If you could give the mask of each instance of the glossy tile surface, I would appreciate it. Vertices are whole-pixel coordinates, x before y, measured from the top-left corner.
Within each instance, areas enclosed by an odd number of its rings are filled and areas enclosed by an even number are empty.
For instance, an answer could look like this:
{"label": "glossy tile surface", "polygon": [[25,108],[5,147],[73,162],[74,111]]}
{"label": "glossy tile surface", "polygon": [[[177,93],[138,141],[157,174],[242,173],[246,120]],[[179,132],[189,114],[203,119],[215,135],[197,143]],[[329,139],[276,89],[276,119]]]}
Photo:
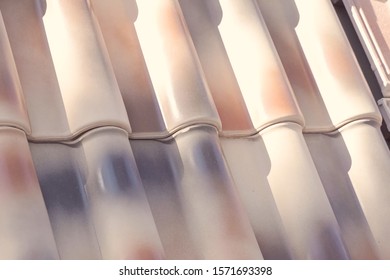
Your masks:
{"label": "glossy tile surface", "polygon": [[390,188],[390,153],[379,128],[384,118],[390,128],[390,104],[387,89],[388,1],[343,0],[363,42],[375,71],[383,93],[378,107],[358,63],[352,48],[344,32],[330,0],[307,1],[303,0],[112,0],[0,0],[0,259],[358,259],[390,259]]}
{"label": "glossy tile surface", "polygon": [[[346,236],[346,242],[354,242],[352,253],[358,258],[370,258],[378,256],[388,259],[389,250],[381,240],[388,230],[388,220],[387,216],[388,206],[384,201],[388,195],[389,165],[385,162],[389,159],[388,148],[381,137],[378,125],[368,122],[356,122],[345,127],[339,132],[329,135],[305,135],[305,138],[336,216],[342,230]],[[375,211],[376,207],[380,208],[382,214],[370,215],[370,211]],[[324,158],[324,154],[329,155]]]}
{"label": "glossy tile surface", "polygon": [[200,123],[212,124],[219,127],[220,123],[218,115],[211,97],[190,38],[187,30],[182,19],[181,11],[178,9],[176,0],[164,0],[160,1],[146,0],[136,1],[138,8],[138,15],[135,26],[146,63],[161,111],[165,126],[168,133],[176,131],[184,126]]}
{"label": "glossy tile surface", "polygon": [[18,129],[2,127],[0,129],[0,164],[1,168],[0,175],[0,259],[57,259],[58,255],[56,245],[54,241],[52,229],[49,222],[48,214],[34,168],[25,134]]}
{"label": "glossy tile surface", "polygon": [[163,252],[139,175],[134,160],[127,137],[127,132],[116,128],[101,128],[88,133],[75,143],[65,144],[50,143],[46,144],[30,144],[38,175],[53,227],[61,258],[68,259],[87,259],[92,258],[119,259],[128,259],[159,258],[163,257]]}
{"label": "glossy tile surface", "polygon": [[24,100],[20,83],[11,49],[1,13],[0,11],[0,89],[0,124],[7,126],[15,126],[23,129],[26,133],[30,133],[30,127]]}
{"label": "glossy tile surface", "polygon": [[[343,31],[330,2],[326,0],[316,1],[279,1],[270,1],[258,0],[260,8],[263,13],[264,17],[293,88],[299,105],[304,115],[306,123],[305,132],[315,132],[330,131],[336,129],[349,122],[363,118],[370,118],[380,121],[380,114]],[[353,106],[346,106],[349,102],[353,102]]]}
{"label": "glossy tile surface", "polygon": [[[140,173],[144,181],[151,207],[155,209],[156,223],[161,225],[163,231],[169,231],[164,234],[164,240],[172,253],[167,257],[176,259],[180,256],[183,244],[191,243],[191,249],[182,257],[189,258],[222,259],[260,259],[262,255],[258,246],[252,229],[240,203],[239,197],[222,154],[216,130],[210,127],[199,127],[178,133],[173,139],[166,142],[131,141],[136,154],[136,159],[140,166],[145,167]],[[152,146],[158,147],[161,151],[157,157],[165,167],[160,175],[161,168],[153,157],[149,165],[150,152],[156,153]],[[177,219],[173,220],[166,217],[175,209]],[[175,236],[179,237],[172,245],[170,239]],[[159,177],[158,184],[149,178]],[[180,234],[187,231],[188,235]],[[167,206],[173,202],[175,204]],[[181,239],[181,243],[176,241]]]}

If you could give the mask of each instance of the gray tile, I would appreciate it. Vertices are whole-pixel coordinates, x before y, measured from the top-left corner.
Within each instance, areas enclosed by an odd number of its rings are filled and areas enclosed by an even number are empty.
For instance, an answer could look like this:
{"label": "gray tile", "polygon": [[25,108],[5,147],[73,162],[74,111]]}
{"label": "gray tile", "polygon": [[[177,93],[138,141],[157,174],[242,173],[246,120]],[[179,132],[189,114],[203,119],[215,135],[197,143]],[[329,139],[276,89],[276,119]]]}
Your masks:
{"label": "gray tile", "polygon": [[[181,255],[187,258],[224,259],[260,259],[262,255],[256,241],[255,236],[242,206],[236,189],[223,156],[215,128],[208,127],[195,127],[186,131],[180,132],[172,139],[165,142],[132,141],[135,152],[137,162],[140,167],[141,175],[147,190],[147,194],[158,226],[162,233],[162,241],[168,248],[169,258],[176,258]],[[177,237],[178,243],[173,242],[172,237]],[[155,158],[154,154],[159,154]]]}
{"label": "gray tile", "polygon": [[58,255],[51,228],[48,215],[34,168],[25,134],[19,129],[0,127],[0,239],[0,259],[57,259]]}
{"label": "gray tile", "polygon": [[102,128],[88,133],[74,143],[60,144],[55,143],[45,144],[30,144],[41,185],[55,234],[61,257],[66,259],[93,258],[116,259],[127,259],[160,258],[164,256],[158,235],[135,163],[127,137],[127,132],[116,128]]}

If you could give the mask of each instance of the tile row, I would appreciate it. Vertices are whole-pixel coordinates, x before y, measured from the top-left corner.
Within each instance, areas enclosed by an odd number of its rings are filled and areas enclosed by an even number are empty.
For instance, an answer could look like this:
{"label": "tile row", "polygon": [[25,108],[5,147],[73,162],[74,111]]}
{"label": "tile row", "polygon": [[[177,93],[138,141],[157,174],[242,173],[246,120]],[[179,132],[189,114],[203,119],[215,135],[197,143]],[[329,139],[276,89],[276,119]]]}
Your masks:
{"label": "tile row", "polygon": [[390,259],[389,224],[390,202],[390,155],[379,129],[380,115],[329,1],[198,0],[78,1],[1,0],[0,5],[0,175],[1,208],[0,229],[0,258],[128,259],[262,259]]}
{"label": "tile row", "polygon": [[91,130],[73,143],[28,143],[25,134],[16,128],[2,128],[0,132],[1,194],[0,245],[0,259],[58,258],[65,259],[164,259],[259,259],[263,258],[250,224],[231,178],[218,141],[217,131],[211,127],[194,128],[187,132],[180,133],[175,138],[165,142],[150,140],[133,140],[129,142],[126,131],[113,127]]}
{"label": "tile row", "polygon": [[129,140],[126,130],[113,127],[93,129],[72,143],[28,143],[25,134],[17,128],[0,128],[0,187],[1,196],[0,242],[2,246],[0,258],[123,259],[317,259],[390,259],[389,222],[390,209],[389,205],[390,154],[376,123],[371,121],[355,122],[332,134],[303,133],[300,125],[292,122],[274,125],[251,137],[229,138],[219,136],[214,126],[193,126],[165,140]]}
{"label": "tile row", "polygon": [[381,117],[329,0],[321,0],[308,4],[304,1],[219,0],[207,1],[170,0],[154,1],[117,0],[109,2],[100,0],[81,1],[49,0],[21,1],[1,0],[0,5],[1,67],[0,95],[3,100],[0,123],[23,129],[32,141],[59,141],[70,140],[93,128],[104,126],[114,126],[127,130],[131,139],[164,138],[187,126],[201,124],[216,126],[222,136],[251,135],[271,125],[283,122],[294,122],[300,124],[306,132],[330,132],[354,120],[369,119],[381,122]]}

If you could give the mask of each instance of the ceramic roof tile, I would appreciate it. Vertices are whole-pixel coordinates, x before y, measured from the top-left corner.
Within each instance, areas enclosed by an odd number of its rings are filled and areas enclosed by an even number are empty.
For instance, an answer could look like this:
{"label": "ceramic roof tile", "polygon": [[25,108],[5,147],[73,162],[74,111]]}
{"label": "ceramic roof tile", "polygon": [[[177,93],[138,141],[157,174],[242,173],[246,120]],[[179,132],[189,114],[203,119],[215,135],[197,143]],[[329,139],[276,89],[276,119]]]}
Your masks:
{"label": "ceramic roof tile", "polygon": [[222,153],[216,130],[212,128],[193,128],[186,132],[181,132],[174,137],[180,154],[183,170],[179,192],[183,200],[183,207],[195,238],[201,248],[206,259],[219,259],[223,258],[238,259],[257,259],[263,258],[248,220],[245,215],[238,195]]}
{"label": "ceramic roof tile", "polygon": [[46,1],[46,9],[43,18],[43,22],[53,63],[57,78],[68,123],[70,128],[69,137],[73,136],[96,126],[111,125],[118,126],[130,131],[127,115],[113,71],[99,30],[90,11],[88,1]]}
{"label": "ceramic roof tile", "polygon": [[62,144],[54,143],[50,144],[46,143],[29,143],[41,189],[45,200],[58,250],[61,259],[97,259],[101,258],[96,236],[94,229],[87,212],[88,207],[87,196],[84,188],[85,176],[85,163],[83,163],[83,155],[78,153],[76,149]]}
{"label": "ceramic roof tile", "polygon": [[0,9],[3,15],[5,25],[14,57],[22,88],[27,107],[32,132],[35,138],[45,139],[48,137],[64,137],[69,129],[62,99],[53,65],[50,54],[42,21],[43,12],[42,1],[11,1],[5,0],[0,2]]}
{"label": "ceramic roof tile", "polygon": [[[301,259],[310,258],[347,258],[345,249],[342,244],[338,225],[307,147],[302,134],[302,129],[299,125],[290,123],[272,126],[261,132],[262,139],[267,149],[267,153],[271,163],[271,168],[267,177],[271,189],[282,220],[288,234],[289,243],[294,254],[293,257]],[[322,239],[325,243],[317,242]],[[329,245],[323,245],[329,241]]]}
{"label": "ceramic roof tile", "polygon": [[145,193],[128,139],[127,132],[114,128],[102,128],[93,131],[83,136],[80,143],[82,147],[87,167],[86,189],[93,217],[94,224],[103,258],[108,259],[159,259],[165,256]]}
{"label": "ceramic roof tile", "polygon": [[[281,57],[300,107],[304,115],[306,124],[305,131],[317,132],[333,130],[351,121],[363,118],[374,119],[380,122],[381,118],[377,107],[348,42],[330,2],[326,0],[305,2],[306,1],[268,1],[258,0],[259,5],[275,44]],[[353,102],[352,106],[345,107],[349,102]],[[296,74],[303,72],[302,76]]]}
{"label": "ceramic roof tile", "polygon": [[255,129],[259,130],[269,125],[284,121],[291,121],[299,123],[303,125],[302,117],[297,106],[288,81],[286,77],[269,34],[255,2],[251,0],[240,1],[228,0],[222,0],[218,2],[223,16],[218,26],[223,42],[245,102],[249,114]]}
{"label": "ceramic roof tile", "polygon": [[[135,28],[134,23],[138,16],[138,9],[135,1],[114,0],[109,2],[104,0],[91,0],[91,5],[94,13],[98,21],[110,58],[115,74],[127,111],[133,134],[149,137],[156,132],[162,132],[166,129],[157,98],[151,82],[150,76],[147,68]],[[148,112],[148,117],[145,119],[145,112]]]}
{"label": "ceramic roof tile", "polygon": [[29,121],[22,92],[20,83],[8,38],[3,21],[2,16],[0,11],[0,124],[18,127],[22,129],[27,133],[30,133],[30,128]]}
{"label": "ceramic roof tile", "polygon": [[[185,258],[218,259],[258,259],[263,257],[258,246],[252,229],[240,203],[239,198],[222,153],[215,128],[207,127],[196,127],[177,134],[170,140],[162,142],[154,142],[150,140],[136,140],[132,141],[138,165],[141,166],[141,174],[157,224],[163,233],[162,242],[168,246],[167,257],[177,259],[179,255]],[[188,245],[182,249],[183,243]],[[188,252],[179,252],[184,249]],[[157,151],[159,155],[153,156]],[[173,243],[172,238],[177,237]]]}
{"label": "ceramic roof tile", "polygon": [[388,148],[379,129],[378,124],[361,124],[357,122],[349,125],[342,129],[340,133],[344,140],[351,159],[351,165],[348,174],[349,175],[360,203],[364,212],[372,233],[379,248],[381,256],[380,257],[386,259],[390,259],[390,244],[386,241],[390,230],[388,222],[390,211],[388,200],[390,196],[389,190],[390,156]]}
{"label": "ceramic roof tile", "polygon": [[[389,252],[388,245],[382,244],[384,236],[388,234],[389,229],[387,219],[389,208],[384,202],[385,198],[389,196],[388,183],[389,166],[387,162],[389,158],[388,149],[384,142],[377,124],[368,122],[357,122],[348,125],[338,132],[331,135],[323,135],[307,134],[305,137],[328,196],[343,232],[350,237],[345,241],[355,243],[358,239],[360,246],[352,246],[352,253],[356,254],[355,258],[367,259],[376,255],[387,259]],[[380,207],[382,215],[371,214]],[[324,153],[328,155],[324,158]]]}
{"label": "ceramic roof tile", "polygon": [[[348,174],[351,163],[351,159],[345,146],[345,144],[339,132],[333,135],[313,134],[306,134],[305,138],[323,185],[341,229],[345,241],[350,250],[351,257],[355,259],[370,259],[379,257],[377,247],[361,206],[356,196],[356,192]],[[329,155],[324,158],[324,154]]]}
{"label": "ceramic roof tile", "polygon": [[185,20],[201,64],[209,88],[216,106],[222,125],[222,132],[227,133],[241,134],[253,132],[254,128],[251,120],[238,84],[225,49],[218,27],[222,17],[222,11],[217,1],[200,1],[180,0],[179,3]]}
{"label": "ceramic roof tile", "polygon": [[135,27],[160,109],[165,126],[165,131],[157,132],[161,137],[191,124],[204,123],[220,127],[220,121],[215,107],[204,79],[197,56],[194,49],[186,27],[176,1],[172,0],[152,1],[137,1],[138,13]]}
{"label": "ceramic roof tile", "polygon": [[183,210],[182,203],[178,191],[178,184],[180,176],[183,172],[183,166],[180,160],[180,155],[176,143],[173,141],[162,142],[155,140],[131,140],[131,145],[148,199],[157,229],[159,233],[164,249],[166,259],[200,259],[202,255],[192,238],[189,229]]}
{"label": "ceramic roof tile", "polygon": [[241,198],[242,202],[245,207],[257,240],[265,259],[292,259],[291,249],[287,237],[288,233],[285,229],[267,178],[270,172],[272,165],[263,139],[258,135],[248,138],[222,138],[221,143],[222,149],[234,181]]}
{"label": "ceramic roof tile", "polygon": [[0,242],[1,246],[0,255],[0,259],[57,259],[58,255],[46,209],[29,150],[28,144],[24,133],[18,129],[4,127],[0,127]]}
{"label": "ceramic roof tile", "polygon": [[[18,13],[22,20],[11,16],[4,17],[5,24],[8,31],[28,108],[32,130],[29,139],[42,140],[70,139],[94,126],[113,125],[124,128],[130,132],[126,111],[99,31],[96,27],[87,2],[51,1],[3,1],[0,5],[7,15],[11,15],[14,9],[21,9]],[[53,106],[48,106],[43,100],[48,101]],[[32,52],[26,52],[26,48],[31,48]],[[24,26],[31,26],[28,31]]]}
{"label": "ceramic roof tile", "polygon": [[[379,128],[381,117],[349,44],[329,1],[198,0],[113,0],[49,1],[35,0],[0,0],[0,142],[0,189],[2,201],[0,205],[0,258],[123,259],[346,259],[390,259],[390,243],[388,238],[390,154]],[[374,2],[373,9],[382,30],[387,16],[378,8],[388,4]],[[31,215],[38,216],[39,227],[31,224]],[[385,96],[381,103],[389,104]]]}
{"label": "ceramic roof tile", "polygon": [[[88,133],[76,142],[67,144],[49,143],[42,144],[30,143],[38,175],[53,227],[61,258],[68,259],[100,258],[111,259],[127,259],[160,258],[164,255],[144,191],[131,150],[127,137],[127,132],[116,128],[102,128]],[[107,145],[112,147],[107,150]]]}

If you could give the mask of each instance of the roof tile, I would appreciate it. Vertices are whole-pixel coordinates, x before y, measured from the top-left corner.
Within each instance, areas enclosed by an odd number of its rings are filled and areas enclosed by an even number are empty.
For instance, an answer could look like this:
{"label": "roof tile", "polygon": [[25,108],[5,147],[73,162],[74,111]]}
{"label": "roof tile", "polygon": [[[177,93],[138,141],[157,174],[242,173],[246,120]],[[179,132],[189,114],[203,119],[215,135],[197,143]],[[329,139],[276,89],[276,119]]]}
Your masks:
{"label": "roof tile", "polygon": [[42,18],[45,8],[40,4],[44,1],[32,1],[26,0],[18,1],[6,0],[0,2],[0,8],[2,12],[10,43],[14,57],[22,88],[27,107],[32,133],[28,136],[36,139],[65,138],[69,129],[62,98],[51,57],[43,25]]}
{"label": "roof tile", "polygon": [[102,37],[92,15],[87,1],[54,1],[48,0],[47,6],[43,20],[45,30],[51,55],[53,62],[70,130],[68,134],[70,138],[93,127],[107,125],[111,125],[121,127],[131,132],[127,115]]}
{"label": "roof tile", "polygon": [[13,128],[1,127],[0,132],[0,240],[1,246],[0,259],[57,259],[58,255],[56,245],[54,241],[53,234],[39,184],[35,172],[34,166],[31,158],[25,133],[18,129]]}
{"label": "roof tile", "polygon": [[[83,0],[79,1],[51,0],[1,0],[0,5],[0,149],[0,241],[3,245],[0,258],[127,259],[390,259],[390,243],[388,237],[390,153],[379,129],[381,117],[349,44],[329,1],[264,0],[160,0]],[[365,2],[355,22],[366,17],[364,28],[372,28],[368,43],[383,36],[375,57],[380,71],[385,71],[386,27],[385,2]],[[386,96],[382,101],[382,112],[388,110]],[[357,29],[364,38],[366,29]]]}
{"label": "roof tile", "polygon": [[74,143],[62,144],[55,143],[37,144],[31,144],[34,160],[37,167],[38,175],[53,227],[61,258],[68,259],[92,258],[123,259],[160,258],[164,255],[150,210],[131,150],[126,131],[116,128],[101,128],[88,133]]}
{"label": "roof tile", "polygon": [[263,20],[254,1],[248,0],[243,1],[225,0],[219,1],[223,15],[218,27],[230,61],[242,93],[243,98],[252,121],[254,128],[258,131],[267,126],[276,123],[284,121],[290,121],[299,123],[303,126],[303,120],[294,98],[289,84],[270,36]]}
{"label": "roof tile", "polygon": [[29,121],[24,100],[20,83],[8,38],[1,13],[0,11],[0,124],[3,125],[15,126],[23,130],[27,133],[31,132]]}
{"label": "roof tile", "polygon": [[[258,0],[260,8],[285,67],[299,105],[304,115],[306,124],[305,131],[312,132],[322,132],[334,130],[349,122],[364,118],[373,119],[381,123],[381,116],[348,42],[330,2],[326,0],[305,2],[299,1],[285,3],[279,0],[270,2]],[[302,77],[296,73],[303,73]],[[351,106],[345,107],[350,102]]]}
{"label": "roof tile", "polygon": [[295,259],[318,258],[348,258],[340,233],[340,230],[318,174],[302,134],[302,127],[293,123],[286,123],[272,126],[264,130],[260,134],[267,149],[267,155],[271,164],[267,179],[280,214],[285,228],[288,233],[287,237]]}
{"label": "roof tile", "polygon": [[[163,244],[167,244],[170,254],[166,257],[177,259],[179,255],[184,258],[219,259],[260,259],[262,255],[247,217],[240,203],[240,199],[222,153],[216,129],[209,127],[194,127],[186,131],[178,133],[172,139],[162,142],[150,140],[132,140],[137,162],[141,169],[141,174],[156,222],[163,235],[161,236]],[[172,241],[173,236],[177,237],[178,243]],[[185,243],[190,245],[180,250]]]}
{"label": "roof tile", "polygon": [[211,97],[195,51],[180,11],[176,1],[167,0],[157,1],[142,0],[137,2],[138,14],[135,26],[140,43],[156,96],[166,128],[165,131],[159,132],[161,136],[165,136],[185,126],[200,123],[210,124],[219,128],[221,124],[215,106]]}

